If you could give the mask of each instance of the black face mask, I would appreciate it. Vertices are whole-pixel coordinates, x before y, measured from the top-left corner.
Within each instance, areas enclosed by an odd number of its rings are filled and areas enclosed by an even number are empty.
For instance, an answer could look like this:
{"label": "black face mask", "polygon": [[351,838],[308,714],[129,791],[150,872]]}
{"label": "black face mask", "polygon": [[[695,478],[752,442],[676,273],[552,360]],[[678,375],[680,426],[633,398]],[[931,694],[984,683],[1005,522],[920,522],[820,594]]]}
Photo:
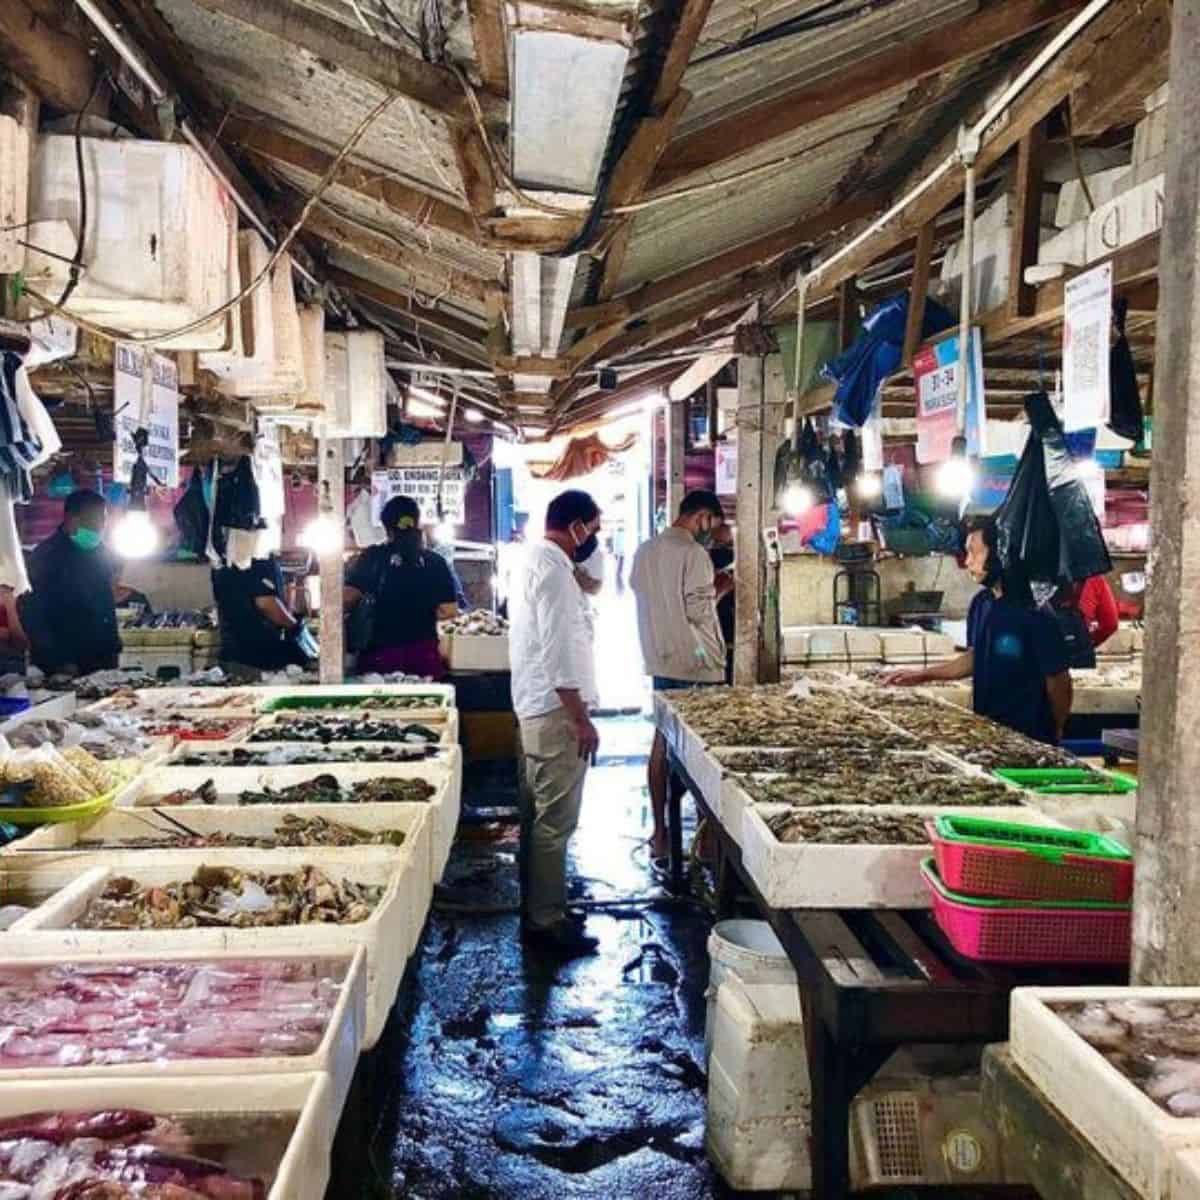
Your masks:
{"label": "black face mask", "polygon": [[573,552],[573,558],[576,563],[581,563],[587,560],[595,551],[598,545],[598,533],[593,532],[581,543],[576,546]]}

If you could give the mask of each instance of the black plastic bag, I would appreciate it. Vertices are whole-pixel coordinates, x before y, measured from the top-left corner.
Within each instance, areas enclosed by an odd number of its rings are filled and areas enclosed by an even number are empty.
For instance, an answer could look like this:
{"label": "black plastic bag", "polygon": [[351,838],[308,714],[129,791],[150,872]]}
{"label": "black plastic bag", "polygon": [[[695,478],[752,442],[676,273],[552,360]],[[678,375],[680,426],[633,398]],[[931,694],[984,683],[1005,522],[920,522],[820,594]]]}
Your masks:
{"label": "black plastic bag", "polygon": [[1006,497],[996,512],[997,552],[1004,569],[1020,564],[1030,579],[1053,580],[1057,578],[1060,559],[1060,550],[1057,518],[1050,500],[1042,443],[1034,431],[1029,438],[1020,458]]}
{"label": "black plastic bag", "polygon": [[260,528],[261,515],[259,491],[249,456],[243,456],[229,475],[223,475],[219,478],[216,495],[214,525],[221,529],[230,528],[248,530]]}
{"label": "black plastic bag", "polygon": [[180,536],[179,550],[201,559],[205,554],[209,530],[209,509],[204,495],[203,482],[203,468],[198,466],[193,468],[187,489],[174,508],[174,520]]}
{"label": "black plastic bag", "polygon": [[1119,334],[1110,351],[1110,409],[1109,428],[1120,437],[1140,442],[1144,433],[1144,419],[1134,360],[1125,330],[1128,301],[1123,298],[1117,300],[1114,311],[1114,323]]}
{"label": "black plastic bag", "polygon": [[1088,491],[1078,477],[1077,461],[1072,459],[1067,449],[1062,429],[1056,420],[1040,433],[1050,502],[1057,523],[1059,539],[1059,568],[1057,576],[1031,576],[1039,578],[1081,581],[1096,575],[1103,575],[1112,570],[1112,562]]}

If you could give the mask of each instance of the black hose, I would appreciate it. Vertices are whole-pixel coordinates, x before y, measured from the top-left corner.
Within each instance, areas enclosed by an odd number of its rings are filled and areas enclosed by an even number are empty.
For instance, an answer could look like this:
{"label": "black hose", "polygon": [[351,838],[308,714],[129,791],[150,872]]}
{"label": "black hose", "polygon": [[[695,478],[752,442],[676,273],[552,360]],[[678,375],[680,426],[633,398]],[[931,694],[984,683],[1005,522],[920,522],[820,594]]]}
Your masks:
{"label": "black hose", "polygon": [[82,142],[82,121],[97,95],[103,75],[97,70],[88,99],[76,115],[74,131],[75,152],[79,190],[79,222],[76,251],[70,269],[69,278],[55,306],[60,309],[66,304],[77,287],[84,262],[88,216],[88,200]]}

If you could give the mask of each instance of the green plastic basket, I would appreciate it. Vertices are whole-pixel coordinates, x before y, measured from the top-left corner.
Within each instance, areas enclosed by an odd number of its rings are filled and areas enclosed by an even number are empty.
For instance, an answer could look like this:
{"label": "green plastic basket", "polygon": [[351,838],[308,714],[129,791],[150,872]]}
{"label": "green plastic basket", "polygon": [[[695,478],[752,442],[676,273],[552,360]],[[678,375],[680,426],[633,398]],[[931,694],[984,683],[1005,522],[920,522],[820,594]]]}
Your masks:
{"label": "green plastic basket", "polygon": [[1103,794],[1110,795],[1137,792],[1138,780],[1119,772],[1095,770],[1087,767],[1063,767],[1059,768],[997,768],[993,772],[997,777],[1040,794]]}
{"label": "green plastic basket", "polygon": [[35,827],[40,825],[83,821],[98,816],[110,808],[120,788],[78,804],[52,807],[0,807],[0,821],[23,828]]}
{"label": "green plastic basket", "polygon": [[1021,851],[1054,862],[1061,862],[1066,856],[1077,855],[1122,861],[1131,860],[1131,852],[1114,839],[1098,833],[1029,825],[969,816],[943,815],[937,818],[935,824],[937,835],[948,843],[964,843],[979,846],[988,846]]}

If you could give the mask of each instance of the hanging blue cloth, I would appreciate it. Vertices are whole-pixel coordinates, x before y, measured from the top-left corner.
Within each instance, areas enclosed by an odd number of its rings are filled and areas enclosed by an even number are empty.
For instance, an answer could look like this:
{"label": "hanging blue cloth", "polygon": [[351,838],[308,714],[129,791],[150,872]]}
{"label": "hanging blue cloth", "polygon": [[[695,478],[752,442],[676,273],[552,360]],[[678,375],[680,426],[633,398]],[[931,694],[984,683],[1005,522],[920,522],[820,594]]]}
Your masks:
{"label": "hanging blue cloth", "polygon": [[[844,353],[822,366],[821,373],[826,380],[838,384],[833,407],[836,417],[843,424],[861,427],[870,416],[879,390],[884,380],[899,368],[902,357],[909,298],[906,292],[881,303],[864,321],[862,333]],[[922,325],[922,341],[954,325],[954,317],[936,301],[926,299]]]}

